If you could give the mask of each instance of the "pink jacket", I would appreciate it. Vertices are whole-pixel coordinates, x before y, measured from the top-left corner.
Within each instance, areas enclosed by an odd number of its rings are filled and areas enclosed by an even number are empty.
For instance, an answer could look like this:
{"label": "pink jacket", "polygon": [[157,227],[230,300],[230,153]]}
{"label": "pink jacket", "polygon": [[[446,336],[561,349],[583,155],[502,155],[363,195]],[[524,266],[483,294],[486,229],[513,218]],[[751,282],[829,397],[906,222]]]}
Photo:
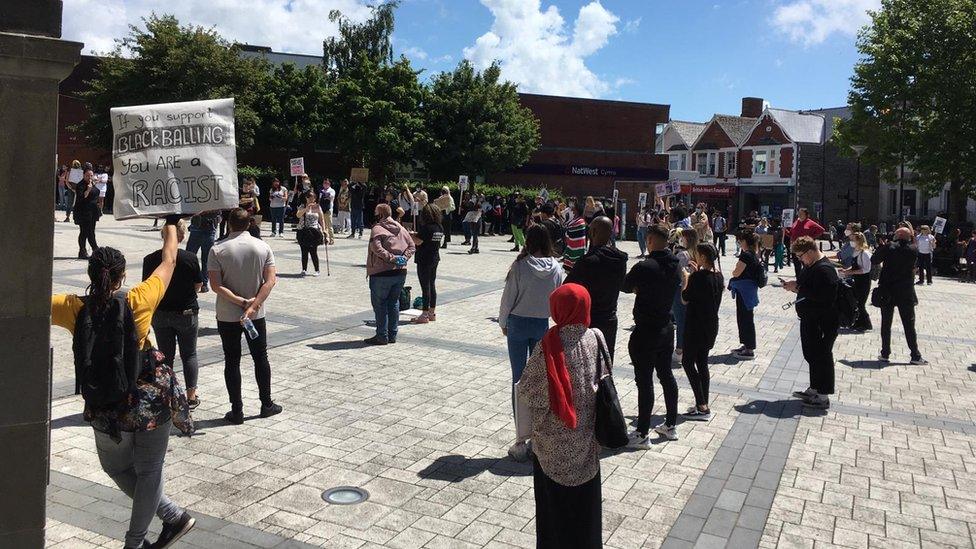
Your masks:
{"label": "pink jacket", "polygon": [[415,246],[413,240],[407,231],[397,222],[391,218],[386,218],[376,223],[371,229],[366,266],[368,276],[392,270],[401,270],[406,272],[406,266],[396,266],[395,257],[402,255],[408,259],[415,254]]}

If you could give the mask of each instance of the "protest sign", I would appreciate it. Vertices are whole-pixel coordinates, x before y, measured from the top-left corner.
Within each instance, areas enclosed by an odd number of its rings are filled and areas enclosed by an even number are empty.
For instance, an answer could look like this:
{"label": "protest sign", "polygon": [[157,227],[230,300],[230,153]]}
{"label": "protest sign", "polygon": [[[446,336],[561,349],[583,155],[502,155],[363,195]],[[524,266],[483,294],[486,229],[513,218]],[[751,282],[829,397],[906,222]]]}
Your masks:
{"label": "protest sign", "polygon": [[639,208],[643,209],[644,208],[646,207],[648,195],[646,192],[641,192],[643,193],[639,193]]}
{"label": "protest sign", "polygon": [[790,227],[794,224],[794,208],[782,209],[781,226],[785,228]]}
{"label": "protest sign", "polygon": [[469,179],[467,175],[460,175],[458,179],[458,184],[460,192],[465,192],[468,188],[469,183]]}
{"label": "protest sign", "polygon": [[667,195],[669,187],[667,183],[655,184],[655,193],[657,197],[662,197]]}
{"label": "protest sign", "polygon": [[212,210],[236,208],[238,204],[237,166],[234,118],[234,98],[213,100],[112,108],[113,142],[112,148],[115,186],[114,217],[120,220],[143,217],[159,217],[171,214],[192,214]]}
{"label": "protest sign", "polygon": [[668,195],[675,195],[681,193],[681,187],[680,182],[676,181],[668,182],[669,190]]}
{"label": "protest sign", "polygon": [[947,221],[945,218],[940,217],[936,217],[932,228],[933,232],[937,234],[943,234]]}
{"label": "protest sign", "polygon": [[352,168],[350,174],[350,181],[352,182],[367,183],[369,178],[369,168]]}
{"label": "protest sign", "polygon": [[301,176],[306,173],[304,163],[304,158],[302,157],[290,159],[290,175],[293,177],[297,177]]}

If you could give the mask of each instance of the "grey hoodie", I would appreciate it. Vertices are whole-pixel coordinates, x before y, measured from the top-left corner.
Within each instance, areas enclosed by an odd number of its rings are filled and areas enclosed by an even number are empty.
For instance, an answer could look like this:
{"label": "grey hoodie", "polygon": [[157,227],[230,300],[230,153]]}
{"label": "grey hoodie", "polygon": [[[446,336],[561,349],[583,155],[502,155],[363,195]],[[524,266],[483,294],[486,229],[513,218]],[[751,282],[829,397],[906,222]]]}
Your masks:
{"label": "grey hoodie", "polygon": [[562,268],[557,260],[549,257],[540,258],[528,256],[513,263],[507,278],[501,301],[498,322],[503,329],[507,327],[509,314],[532,318],[550,318],[549,295],[563,282],[564,274]]}

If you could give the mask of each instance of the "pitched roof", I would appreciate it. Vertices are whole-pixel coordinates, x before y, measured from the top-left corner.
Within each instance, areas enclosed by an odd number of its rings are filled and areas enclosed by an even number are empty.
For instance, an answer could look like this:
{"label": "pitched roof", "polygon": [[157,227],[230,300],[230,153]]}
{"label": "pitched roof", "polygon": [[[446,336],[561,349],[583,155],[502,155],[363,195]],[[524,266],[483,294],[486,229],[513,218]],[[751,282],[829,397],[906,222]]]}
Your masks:
{"label": "pitched roof", "polygon": [[824,115],[826,119],[831,121],[835,118],[839,118],[843,120],[847,120],[851,118],[851,109],[848,105],[843,107],[816,109],[812,109],[801,111],[799,112],[808,113],[815,113]]}
{"label": "pitched roof", "polygon": [[668,124],[675,130],[685,143],[689,146],[695,142],[707,125],[706,123],[690,122],[673,120]]}
{"label": "pitched roof", "polygon": [[712,120],[718,123],[732,141],[737,145],[741,144],[751,131],[757,120],[756,118],[752,118],[737,116],[716,114]]}
{"label": "pitched roof", "polygon": [[766,110],[774,119],[793,142],[823,144],[825,135],[825,114],[804,113],[780,109],[770,108]]}

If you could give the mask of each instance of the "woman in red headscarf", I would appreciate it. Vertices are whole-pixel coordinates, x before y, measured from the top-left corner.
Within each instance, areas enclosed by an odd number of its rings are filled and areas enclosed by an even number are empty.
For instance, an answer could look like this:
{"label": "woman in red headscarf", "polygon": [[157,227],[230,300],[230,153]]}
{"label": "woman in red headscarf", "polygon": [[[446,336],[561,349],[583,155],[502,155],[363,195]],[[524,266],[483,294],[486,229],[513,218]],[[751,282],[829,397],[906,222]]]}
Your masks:
{"label": "woman in red headscarf", "polygon": [[561,286],[550,295],[550,310],[555,324],[546,334],[529,359],[518,385],[518,396],[532,411],[532,441],[534,472],[534,491],[537,511],[536,526],[537,548],[598,548],[602,546],[602,521],[599,455],[600,447],[595,438],[595,399],[598,381],[603,373],[610,373],[611,367],[608,361],[598,361],[601,347],[607,349],[601,331],[589,328],[590,296],[584,287],[572,283]]}

